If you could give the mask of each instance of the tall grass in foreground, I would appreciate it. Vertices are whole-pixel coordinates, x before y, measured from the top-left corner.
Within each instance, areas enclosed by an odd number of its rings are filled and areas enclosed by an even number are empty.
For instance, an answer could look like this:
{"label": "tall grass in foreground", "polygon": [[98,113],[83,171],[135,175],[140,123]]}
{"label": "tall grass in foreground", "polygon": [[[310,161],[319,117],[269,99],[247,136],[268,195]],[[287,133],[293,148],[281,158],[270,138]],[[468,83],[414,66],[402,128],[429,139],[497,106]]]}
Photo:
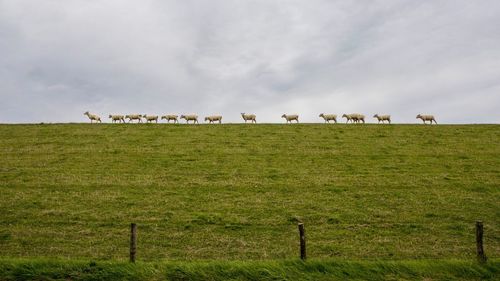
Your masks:
{"label": "tall grass in foreground", "polygon": [[185,262],[161,262],[132,264],[120,262],[90,262],[70,260],[12,260],[0,259],[0,280],[190,280],[194,281],[219,280],[320,280],[498,280],[500,271],[500,260],[493,260],[484,265],[473,262],[454,260],[387,261],[357,261],[313,260],[305,262],[294,260],[279,261]]}

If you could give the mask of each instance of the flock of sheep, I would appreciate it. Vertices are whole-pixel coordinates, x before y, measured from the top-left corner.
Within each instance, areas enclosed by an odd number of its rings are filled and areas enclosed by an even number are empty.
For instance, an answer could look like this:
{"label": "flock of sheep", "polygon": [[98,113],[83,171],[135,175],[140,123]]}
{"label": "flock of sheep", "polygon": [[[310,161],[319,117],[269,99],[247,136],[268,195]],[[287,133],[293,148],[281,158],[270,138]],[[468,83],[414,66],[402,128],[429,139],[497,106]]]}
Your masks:
{"label": "flock of sheep", "polygon": [[[109,115],[109,119],[111,119],[112,123],[126,123],[127,118],[129,123],[136,120],[138,123],[142,123],[143,118],[146,123],[158,122],[159,117],[157,115],[137,114],[132,114],[128,115]],[[356,113],[351,114],[343,114],[341,118],[346,118],[346,123],[365,123],[365,115]],[[330,121],[337,123],[337,114],[326,114],[322,113],[318,116],[324,119],[325,123],[330,123]],[[205,117],[205,122],[222,124],[222,115],[213,115]],[[186,123],[192,121],[193,125],[198,123],[198,115],[194,114],[187,115],[181,115],[179,119],[185,119]],[[295,114],[283,114],[281,117],[285,119],[287,123],[292,123],[292,120],[299,124],[299,115]],[[425,115],[419,114],[415,117],[422,120],[425,125],[428,120],[432,125],[432,122],[437,123],[433,115]],[[178,123],[178,115],[172,114],[161,116],[161,120],[166,120],[168,124],[172,121],[174,123]],[[372,117],[377,119],[379,123],[383,122],[391,123],[391,115],[382,115],[376,114]],[[257,123],[255,114],[240,113],[246,124],[248,120],[252,123]],[[97,115],[87,112],[83,113],[89,118],[91,123],[95,122],[100,124],[101,118]]]}

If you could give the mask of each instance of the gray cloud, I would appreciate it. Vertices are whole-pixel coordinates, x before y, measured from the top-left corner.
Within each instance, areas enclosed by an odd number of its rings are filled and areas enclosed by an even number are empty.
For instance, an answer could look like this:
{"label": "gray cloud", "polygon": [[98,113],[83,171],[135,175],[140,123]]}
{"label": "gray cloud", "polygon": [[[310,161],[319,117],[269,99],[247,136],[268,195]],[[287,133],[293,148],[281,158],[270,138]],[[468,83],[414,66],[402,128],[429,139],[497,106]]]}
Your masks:
{"label": "gray cloud", "polygon": [[375,113],[391,113],[395,122],[416,122],[415,115],[419,113],[433,113],[441,123],[500,123],[500,36],[496,29],[500,24],[500,3],[496,1],[273,1],[171,1],[149,0],[144,1],[48,0],[0,0],[0,122],[87,122],[82,113],[87,110],[104,116],[110,113],[196,113],[200,115],[222,113],[227,122],[240,122],[239,112],[254,112],[260,122],[283,122],[279,117],[282,113],[299,113],[303,122],[321,122],[317,115],[322,112],[361,112],[371,116]]}

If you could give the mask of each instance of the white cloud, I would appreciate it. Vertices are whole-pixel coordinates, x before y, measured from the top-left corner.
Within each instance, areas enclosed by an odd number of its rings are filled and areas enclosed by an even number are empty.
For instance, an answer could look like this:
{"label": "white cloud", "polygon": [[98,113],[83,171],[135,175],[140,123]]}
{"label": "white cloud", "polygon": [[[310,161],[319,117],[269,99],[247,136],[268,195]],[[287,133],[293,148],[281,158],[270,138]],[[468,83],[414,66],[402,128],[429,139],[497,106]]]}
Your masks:
{"label": "white cloud", "polygon": [[500,36],[496,30],[500,23],[500,4],[496,1],[218,1],[106,1],[78,0],[58,1],[0,0],[0,122],[86,122],[82,112],[89,110],[105,116],[110,113],[140,113],[195,112],[199,115],[221,113],[226,121],[240,122],[239,112],[255,112],[260,122],[282,122],[279,116],[285,112],[300,114],[303,122],[321,122],[317,115],[322,112],[361,112],[369,116],[375,113],[391,113],[395,122],[415,122],[416,113],[433,113],[444,123],[500,123],[500,112],[493,106],[500,104]]}

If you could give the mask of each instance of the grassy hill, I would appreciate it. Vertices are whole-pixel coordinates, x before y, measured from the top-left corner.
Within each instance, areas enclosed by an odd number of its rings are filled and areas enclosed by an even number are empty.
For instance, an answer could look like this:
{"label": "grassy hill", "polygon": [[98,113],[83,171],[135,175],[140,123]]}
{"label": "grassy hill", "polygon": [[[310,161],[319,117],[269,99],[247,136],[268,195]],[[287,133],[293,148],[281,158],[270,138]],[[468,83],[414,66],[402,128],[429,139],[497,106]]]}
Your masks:
{"label": "grassy hill", "polygon": [[491,257],[500,256],[500,125],[315,125],[311,124],[289,125],[118,125],[62,124],[57,125],[0,125],[0,256],[9,258],[58,257],[76,259],[127,260],[129,224],[136,221],[139,229],[138,259],[142,261],[167,260],[268,260],[297,258],[298,252],[297,221],[305,222],[308,242],[308,256],[317,259],[337,258],[355,260],[378,259],[404,260],[413,259],[474,259],[474,221],[484,220],[486,254]]}

